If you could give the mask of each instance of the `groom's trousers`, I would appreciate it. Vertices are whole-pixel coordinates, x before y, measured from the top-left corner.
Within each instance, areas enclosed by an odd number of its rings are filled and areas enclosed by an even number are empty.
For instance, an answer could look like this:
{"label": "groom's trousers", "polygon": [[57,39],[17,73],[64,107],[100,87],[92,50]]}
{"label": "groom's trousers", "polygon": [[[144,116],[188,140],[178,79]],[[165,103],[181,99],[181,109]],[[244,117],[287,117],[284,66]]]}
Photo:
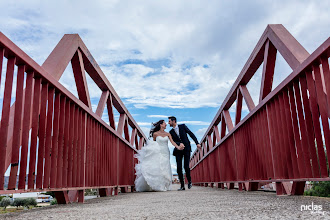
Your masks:
{"label": "groom's trousers", "polygon": [[182,169],[182,159],[184,159],[184,167],[186,175],[188,182],[191,182],[190,170],[189,166],[190,156],[190,151],[186,152],[186,151],[182,154],[176,155],[177,171],[182,188],[184,185],[184,181]]}

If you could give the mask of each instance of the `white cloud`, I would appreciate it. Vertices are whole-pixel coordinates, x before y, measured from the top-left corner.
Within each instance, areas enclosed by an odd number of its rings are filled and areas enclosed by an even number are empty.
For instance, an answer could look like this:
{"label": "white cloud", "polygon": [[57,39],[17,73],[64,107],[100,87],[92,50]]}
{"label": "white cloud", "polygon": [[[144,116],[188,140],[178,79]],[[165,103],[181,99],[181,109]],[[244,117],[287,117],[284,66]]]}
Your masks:
{"label": "white cloud", "polygon": [[207,127],[204,128],[199,129],[195,132],[196,134],[196,136],[200,137],[201,139],[207,130],[209,128]]}
{"label": "white cloud", "polygon": [[[140,126],[150,126],[151,128],[151,123],[149,122],[138,122],[136,123]],[[150,128],[149,127],[149,129],[150,129]]]}
{"label": "white cloud", "polygon": [[[269,23],[281,23],[312,53],[330,34],[329,1],[278,1],[274,2],[254,1],[245,2],[227,1],[210,1],[206,4],[202,1],[146,1],[142,4],[138,4],[134,1],[58,1],[54,2],[26,1],[13,1],[2,1],[0,5],[2,9],[0,30],[22,49],[40,64],[43,62],[64,34],[69,33],[78,33],[85,43],[121,98],[125,98],[125,103],[132,104],[138,108],[145,108],[149,106],[172,108],[186,108],[217,107],[221,104],[264,30]],[[89,89],[91,98],[99,98],[101,93],[97,87],[91,85]],[[66,76],[60,81],[67,87],[74,87],[72,76]],[[250,93],[254,99],[259,94],[258,87],[250,86]],[[287,74],[280,71],[281,78]],[[125,62],[131,60],[139,62]]]}
{"label": "white cloud", "polygon": [[196,121],[178,121],[179,124],[183,124],[198,125],[210,125],[210,122]]}
{"label": "white cloud", "polygon": [[147,115],[147,117],[152,118],[166,118],[167,120],[168,116],[162,115]]}

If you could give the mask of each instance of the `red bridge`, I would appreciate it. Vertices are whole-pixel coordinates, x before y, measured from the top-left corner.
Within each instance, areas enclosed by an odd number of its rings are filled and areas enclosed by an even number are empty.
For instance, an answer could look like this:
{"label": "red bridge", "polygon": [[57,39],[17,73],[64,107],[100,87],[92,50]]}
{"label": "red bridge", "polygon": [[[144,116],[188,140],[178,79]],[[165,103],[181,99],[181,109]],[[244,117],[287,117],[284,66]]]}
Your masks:
{"label": "red bridge", "polygon": [[[41,67],[5,36],[0,32],[0,71],[5,60],[7,64],[5,75],[5,82],[3,104],[1,111],[0,138],[0,194],[35,191],[54,191],[59,204],[77,200],[84,202],[84,189],[98,188],[101,196],[117,194],[119,188],[124,192],[134,185],[134,160],[133,156],[137,149],[141,149],[146,139],[143,133],[126,108],[79,36],[75,34],[64,36]],[[79,98],[77,98],[58,82],[71,60],[72,68]],[[103,92],[95,112],[93,112],[88,90],[85,70]],[[4,174],[9,166],[10,172],[8,186],[4,190]],[[109,118],[108,123],[100,119],[106,105]],[[114,115],[114,109],[121,115],[116,126]]]}
{"label": "red bridge", "polygon": [[[203,147],[201,151],[195,151],[190,162],[194,184],[198,185],[224,187],[224,183],[231,190],[236,182],[241,190],[255,191],[263,184],[275,181],[277,194],[302,195],[306,181],[330,181],[329,174],[330,142],[329,122],[330,112],[330,74],[329,68],[330,46],[330,37],[310,55],[282,25],[269,25],[264,32],[237,79],[201,141]],[[272,88],[277,50],[281,54],[292,70],[291,74],[274,89]],[[261,65],[262,65],[262,76],[259,103],[255,104],[252,99],[246,86]],[[249,110],[249,114],[241,119],[243,98]],[[230,116],[229,109],[235,102],[236,106],[234,124]]]}
{"label": "red bridge", "polygon": [[[0,128],[0,194],[36,191],[54,191],[59,204],[77,200],[83,202],[85,189],[98,189],[101,196],[117,194],[120,187],[122,193],[134,189],[134,153],[144,145],[146,138],[143,133],[78,35],[65,35],[41,67],[5,36],[0,32],[0,74],[5,74],[4,92]],[[310,55],[282,25],[269,25],[260,39],[240,74],[201,141],[203,150],[193,152],[190,163],[194,185],[198,185],[234,188],[234,183],[238,184],[240,190],[256,190],[263,184],[275,181],[277,194],[302,194],[306,181],[329,181],[330,136],[329,127],[330,105],[330,74],[329,68],[330,46],[330,38]],[[281,54],[293,71],[280,85],[272,89],[277,50]],[[263,66],[259,104],[254,104],[246,86],[261,64]],[[72,68],[79,98],[77,98],[58,82],[71,60]],[[102,91],[96,111],[92,111],[85,71]],[[232,121],[229,109],[236,102],[235,126]],[[243,98],[250,112],[242,119],[242,106]],[[106,105],[110,121],[105,122],[101,118]],[[114,111],[120,113],[119,122],[115,124]],[[9,182],[5,184],[5,173],[10,168]]]}

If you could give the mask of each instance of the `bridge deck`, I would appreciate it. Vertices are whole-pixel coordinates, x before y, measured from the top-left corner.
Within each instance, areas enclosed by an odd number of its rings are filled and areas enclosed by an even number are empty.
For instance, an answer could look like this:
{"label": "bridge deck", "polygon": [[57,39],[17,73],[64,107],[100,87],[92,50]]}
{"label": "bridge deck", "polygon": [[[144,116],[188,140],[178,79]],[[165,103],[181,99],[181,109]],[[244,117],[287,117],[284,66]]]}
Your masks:
{"label": "bridge deck", "polygon": [[[232,190],[201,187],[194,186],[191,190],[180,192],[175,191],[178,186],[174,184],[173,191],[167,192],[131,193],[127,193],[112,197],[106,197],[88,200],[83,204],[76,203],[64,206],[60,205],[47,208],[42,208],[21,213],[0,216],[6,219],[47,219],[51,218],[56,219],[226,219],[257,218],[267,219],[271,218],[290,219],[301,219],[322,218],[329,219],[329,210],[330,199],[313,197],[297,196],[276,196],[276,193],[259,191],[251,192]],[[301,205],[311,205],[313,201],[313,205],[322,205],[323,210],[327,211],[324,216],[320,214],[311,214],[310,211],[301,211]]]}

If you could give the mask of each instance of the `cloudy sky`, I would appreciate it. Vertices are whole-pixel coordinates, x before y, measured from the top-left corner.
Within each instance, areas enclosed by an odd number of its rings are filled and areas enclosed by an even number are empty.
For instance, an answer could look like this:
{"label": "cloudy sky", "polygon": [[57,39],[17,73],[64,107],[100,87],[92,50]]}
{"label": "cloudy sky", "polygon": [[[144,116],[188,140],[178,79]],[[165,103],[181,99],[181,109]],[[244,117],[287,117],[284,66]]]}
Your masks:
{"label": "cloudy sky", "polygon": [[[86,1],[82,0],[30,1],[14,0],[16,1],[0,1],[0,30],[37,62],[41,65],[65,33],[78,33],[129,110],[144,131],[149,132],[150,123],[174,114],[181,123],[186,123],[200,140],[216,113],[257,42],[268,24],[283,24],[294,37],[311,53],[329,37],[330,30],[329,1],[325,0],[321,1],[264,1],[224,1],[214,0],[204,1],[184,0],[148,1],[102,0]],[[282,58],[278,56],[274,82],[276,87],[291,71]],[[260,69],[248,85],[251,94],[257,105],[260,84]],[[73,81],[72,70],[70,65],[60,80],[72,93],[77,94]],[[101,92],[93,83],[89,81],[89,89],[94,109],[96,108]],[[174,158],[172,158],[173,168],[175,168]]]}

